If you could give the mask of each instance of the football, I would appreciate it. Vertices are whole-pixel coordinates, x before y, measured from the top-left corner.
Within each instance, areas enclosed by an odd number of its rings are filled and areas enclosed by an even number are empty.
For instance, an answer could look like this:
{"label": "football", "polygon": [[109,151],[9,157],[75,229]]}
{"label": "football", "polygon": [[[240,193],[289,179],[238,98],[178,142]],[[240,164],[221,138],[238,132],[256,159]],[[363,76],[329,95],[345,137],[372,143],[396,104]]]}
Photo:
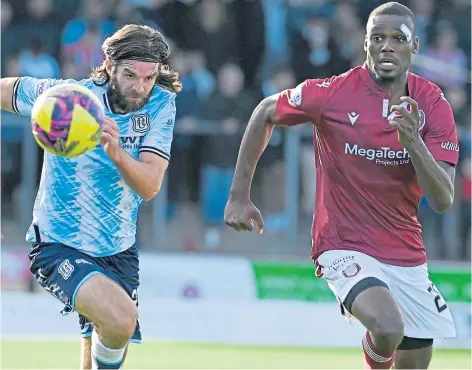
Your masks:
{"label": "football", "polygon": [[105,115],[103,106],[98,98],[88,89],[79,85],[67,83],[53,86],[45,91],[35,102],[31,114],[32,133],[39,146],[50,153],[60,156],[69,158],[78,156],[94,148],[99,142],[101,135]]}

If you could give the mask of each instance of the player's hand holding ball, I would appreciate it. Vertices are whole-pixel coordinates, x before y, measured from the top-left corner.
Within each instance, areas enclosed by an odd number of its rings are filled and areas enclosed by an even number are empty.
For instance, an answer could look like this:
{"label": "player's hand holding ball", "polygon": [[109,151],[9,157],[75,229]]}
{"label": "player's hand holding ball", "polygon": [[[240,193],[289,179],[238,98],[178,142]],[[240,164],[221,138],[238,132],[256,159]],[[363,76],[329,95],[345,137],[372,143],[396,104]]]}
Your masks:
{"label": "player's hand holding ball", "polygon": [[117,161],[119,158],[121,153],[120,140],[120,131],[118,126],[116,122],[112,119],[106,116],[105,117],[103,126],[103,130],[101,138],[101,144],[105,152],[113,161]]}
{"label": "player's hand holding ball", "polygon": [[224,223],[238,231],[254,231],[254,223],[255,221],[259,234],[263,234],[264,223],[260,212],[254,205],[250,199],[244,200],[237,199],[230,197],[226,205],[224,213]]}
{"label": "player's hand holding ball", "polygon": [[419,132],[419,127],[420,117],[417,102],[409,97],[401,97],[400,101],[409,103],[411,110],[409,111],[401,105],[394,105],[391,107],[391,111],[396,113],[395,117],[389,120],[390,127],[397,129],[398,133],[399,142],[407,149],[419,141],[420,137]]}

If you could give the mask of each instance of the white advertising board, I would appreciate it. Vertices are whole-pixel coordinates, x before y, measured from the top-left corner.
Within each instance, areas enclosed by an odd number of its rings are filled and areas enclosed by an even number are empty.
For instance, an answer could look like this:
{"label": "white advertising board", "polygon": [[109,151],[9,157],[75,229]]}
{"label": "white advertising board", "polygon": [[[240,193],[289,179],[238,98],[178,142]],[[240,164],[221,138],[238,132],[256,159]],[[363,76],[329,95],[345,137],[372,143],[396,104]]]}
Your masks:
{"label": "white advertising board", "polygon": [[196,298],[208,300],[250,300],[258,298],[254,281],[252,265],[248,259],[241,257],[234,257],[203,255],[183,255],[140,253],[140,278],[139,299],[149,298],[154,299],[174,299],[185,298],[189,299]]}
{"label": "white advertising board", "polygon": [[29,270],[29,266],[30,262],[28,256],[29,249],[24,247],[19,246],[7,248],[2,247],[1,252],[0,276],[2,289],[13,290],[15,289],[22,290],[26,289],[28,285],[28,281],[31,277],[31,274]]}

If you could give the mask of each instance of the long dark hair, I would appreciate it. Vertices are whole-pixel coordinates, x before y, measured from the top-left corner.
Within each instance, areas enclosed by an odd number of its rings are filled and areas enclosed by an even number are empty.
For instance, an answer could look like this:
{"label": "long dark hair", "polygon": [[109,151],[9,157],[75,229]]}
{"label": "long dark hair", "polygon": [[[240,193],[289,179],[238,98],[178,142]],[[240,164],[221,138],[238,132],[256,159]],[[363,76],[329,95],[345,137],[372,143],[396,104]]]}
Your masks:
{"label": "long dark hair", "polygon": [[182,90],[182,85],[179,79],[179,74],[170,69],[168,62],[170,54],[170,49],[163,36],[160,32],[148,26],[144,25],[129,24],[124,26],[104,41],[102,48],[105,56],[105,60],[100,66],[93,68],[90,77],[95,80],[97,84],[107,84],[110,80],[110,76],[106,69],[106,60],[108,59],[115,65],[121,60],[133,60],[157,63],[159,70],[158,78],[156,80],[156,84],[177,93]]}

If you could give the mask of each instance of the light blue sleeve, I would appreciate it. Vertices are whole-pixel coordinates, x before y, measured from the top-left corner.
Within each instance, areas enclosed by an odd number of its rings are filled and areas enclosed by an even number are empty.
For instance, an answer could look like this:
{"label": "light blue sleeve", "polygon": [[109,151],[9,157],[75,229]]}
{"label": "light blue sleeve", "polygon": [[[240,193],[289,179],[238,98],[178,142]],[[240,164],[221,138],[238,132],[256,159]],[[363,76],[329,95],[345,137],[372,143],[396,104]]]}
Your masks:
{"label": "light blue sleeve", "polygon": [[139,149],[139,153],[148,152],[153,153],[170,161],[170,155],[176,112],[175,99],[176,95],[172,94],[164,106],[158,111],[154,117],[151,115],[150,129],[146,134],[142,143]]}
{"label": "light blue sleeve", "polygon": [[70,79],[66,80],[56,79],[40,79],[29,77],[21,77],[14,83],[13,92],[12,105],[15,113],[26,116],[30,115],[35,101],[46,89],[59,84],[68,83],[78,83],[77,81]]}

